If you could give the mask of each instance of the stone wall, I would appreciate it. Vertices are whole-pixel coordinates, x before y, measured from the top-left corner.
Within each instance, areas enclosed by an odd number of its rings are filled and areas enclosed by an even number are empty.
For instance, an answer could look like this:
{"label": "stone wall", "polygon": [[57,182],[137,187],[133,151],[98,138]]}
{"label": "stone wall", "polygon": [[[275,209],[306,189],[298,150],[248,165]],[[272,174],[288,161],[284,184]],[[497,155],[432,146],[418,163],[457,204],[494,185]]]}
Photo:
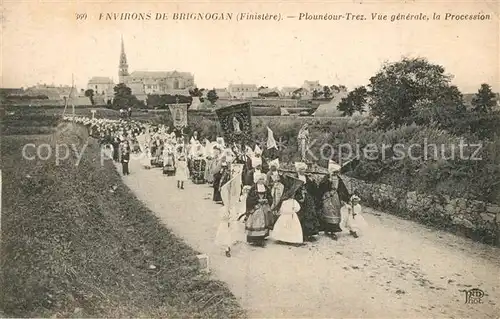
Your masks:
{"label": "stone wall", "polygon": [[349,190],[359,196],[365,205],[382,210],[395,215],[420,222],[440,229],[444,229],[489,244],[500,246],[500,206],[475,200],[469,200],[461,198],[452,198],[434,195],[403,191],[389,185],[370,183],[360,180],[343,176]]}

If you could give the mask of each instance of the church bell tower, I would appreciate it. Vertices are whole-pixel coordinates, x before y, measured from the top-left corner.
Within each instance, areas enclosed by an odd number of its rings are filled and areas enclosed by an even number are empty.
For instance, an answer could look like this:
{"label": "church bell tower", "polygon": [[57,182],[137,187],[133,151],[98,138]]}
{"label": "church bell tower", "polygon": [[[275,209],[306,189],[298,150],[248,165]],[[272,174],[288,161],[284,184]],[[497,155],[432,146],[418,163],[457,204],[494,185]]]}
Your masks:
{"label": "church bell tower", "polygon": [[124,46],[123,35],[121,38],[121,49],[119,65],[119,83],[124,83],[124,77],[125,77],[129,75],[128,70],[127,58],[126,57]]}

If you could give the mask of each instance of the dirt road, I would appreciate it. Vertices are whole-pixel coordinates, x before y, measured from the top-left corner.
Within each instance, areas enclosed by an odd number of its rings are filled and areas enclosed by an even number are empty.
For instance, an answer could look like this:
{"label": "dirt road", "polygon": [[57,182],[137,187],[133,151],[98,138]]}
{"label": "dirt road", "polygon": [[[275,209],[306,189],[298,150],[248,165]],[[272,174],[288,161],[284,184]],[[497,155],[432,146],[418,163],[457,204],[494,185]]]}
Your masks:
{"label": "dirt road", "polygon": [[[357,240],[343,233],[337,242],[321,235],[318,241],[302,247],[291,247],[269,242],[266,248],[254,248],[243,242],[233,247],[233,257],[225,257],[222,250],[213,244],[219,221],[219,206],[211,201],[212,190],[206,185],[194,185],[189,181],[183,190],[177,189],[174,178],[162,175],[160,169],[145,170],[136,162],[131,162],[131,175],[124,177],[125,182],[141,200],[147,204],[167,226],[194,248],[210,256],[211,270],[215,277],[226,282],[251,317],[322,318],[328,317],[345,318],[427,318],[431,317],[460,318],[499,318],[500,284],[500,249],[480,244],[370,209],[366,209],[365,218],[371,227]],[[486,292],[481,304],[465,304],[465,294],[463,290],[478,288]]]}

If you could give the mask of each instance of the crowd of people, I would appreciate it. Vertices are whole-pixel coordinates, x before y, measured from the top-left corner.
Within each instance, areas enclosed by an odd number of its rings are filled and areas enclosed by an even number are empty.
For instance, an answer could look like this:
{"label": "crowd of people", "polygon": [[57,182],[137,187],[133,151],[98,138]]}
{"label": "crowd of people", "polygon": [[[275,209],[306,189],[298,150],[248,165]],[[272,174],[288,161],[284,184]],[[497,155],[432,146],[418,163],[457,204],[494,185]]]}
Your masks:
{"label": "crowd of people", "polygon": [[245,231],[247,243],[264,248],[269,237],[282,244],[299,245],[316,240],[321,232],[337,241],[339,232],[346,230],[356,239],[365,225],[359,197],[349,192],[339,173],[341,166],[330,159],[328,166],[328,172],[318,181],[307,171],[308,167],[305,162],[295,162],[295,171],[285,171],[280,169],[280,162],[276,152],[269,152],[265,154],[275,154],[273,159],[264,155],[259,145],[253,146],[232,144],[228,146],[222,137],[218,137],[212,142],[206,138],[202,140],[196,131],[187,137],[181,129],[171,129],[163,125],[150,125],[130,120],[91,119],[83,117],[69,119],[88,127],[91,135],[99,140],[103,148],[115,162],[121,162],[123,175],[130,175],[128,164],[132,156],[141,161],[143,169],[161,167],[164,175],[175,177],[178,190],[183,190],[189,180],[195,184],[210,184],[213,189],[212,201],[221,206],[221,222],[216,235],[215,242],[224,248],[226,256],[231,257],[231,248]]}

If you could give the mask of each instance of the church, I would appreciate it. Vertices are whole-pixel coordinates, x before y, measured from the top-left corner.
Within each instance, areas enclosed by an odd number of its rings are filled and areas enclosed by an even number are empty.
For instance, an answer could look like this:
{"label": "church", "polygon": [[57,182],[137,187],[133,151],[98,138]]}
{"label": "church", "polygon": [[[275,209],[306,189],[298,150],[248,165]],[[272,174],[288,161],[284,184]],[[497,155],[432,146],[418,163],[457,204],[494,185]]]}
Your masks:
{"label": "church", "polygon": [[121,50],[119,64],[119,83],[123,83],[131,88],[133,94],[140,100],[145,101],[148,94],[156,94],[160,95],[164,94],[189,96],[189,90],[195,87],[194,77],[191,73],[174,71],[134,71],[129,74],[127,59],[125,52],[123,37],[121,40]]}

